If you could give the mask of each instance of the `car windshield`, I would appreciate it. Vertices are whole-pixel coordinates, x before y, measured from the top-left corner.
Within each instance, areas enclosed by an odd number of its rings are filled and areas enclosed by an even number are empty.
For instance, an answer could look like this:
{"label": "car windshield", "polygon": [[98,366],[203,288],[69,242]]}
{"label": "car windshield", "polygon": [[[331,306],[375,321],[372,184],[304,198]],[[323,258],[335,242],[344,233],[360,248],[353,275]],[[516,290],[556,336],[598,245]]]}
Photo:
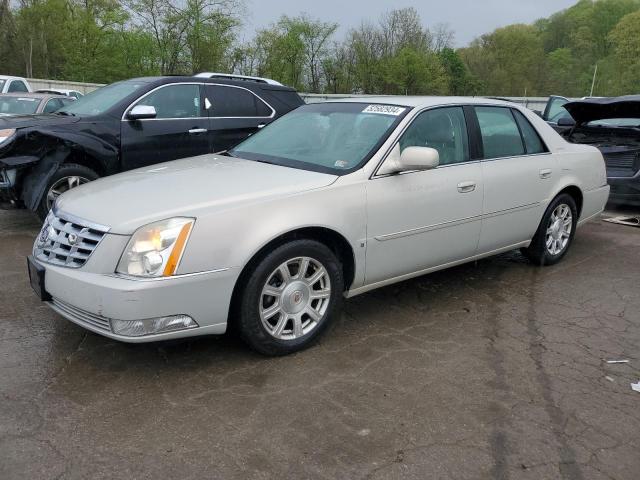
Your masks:
{"label": "car windshield", "polygon": [[32,114],[36,113],[36,111],[41,100],[37,98],[19,97],[6,95],[8,96],[0,96],[0,115],[9,115]]}
{"label": "car windshield", "polygon": [[228,153],[233,156],[280,165],[341,175],[359,167],[371,157],[410,109],[404,106],[344,102],[346,103],[324,103],[304,105],[286,115],[247,139]]}
{"label": "car windshield", "polygon": [[595,120],[587,123],[588,126],[617,127],[621,128],[628,127],[640,127],[640,118],[614,118],[608,119]]}
{"label": "car windshield", "polygon": [[126,81],[112,84],[98,89],[84,96],[71,104],[66,106],[58,111],[59,113],[68,114],[89,116],[94,115],[98,115],[108,110],[125,98],[134,92],[146,85],[146,82]]}

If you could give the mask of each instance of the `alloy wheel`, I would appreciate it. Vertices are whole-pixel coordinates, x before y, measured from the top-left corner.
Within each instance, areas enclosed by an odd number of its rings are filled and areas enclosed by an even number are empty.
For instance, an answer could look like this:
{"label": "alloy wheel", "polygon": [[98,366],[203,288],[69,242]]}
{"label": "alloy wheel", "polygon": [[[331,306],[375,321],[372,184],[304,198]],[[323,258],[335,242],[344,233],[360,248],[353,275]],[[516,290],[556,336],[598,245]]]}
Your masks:
{"label": "alloy wheel", "polygon": [[559,204],[552,213],[546,232],[545,240],[547,251],[554,256],[562,253],[567,246],[570,238],[573,226],[573,219],[571,209],[567,204]]}
{"label": "alloy wheel", "polygon": [[63,177],[56,181],[48,190],[46,198],[47,209],[51,209],[57,197],[69,190],[78,186],[89,182],[90,180],[81,176],[66,176],[68,177]]}
{"label": "alloy wheel", "polygon": [[280,265],[269,275],[260,295],[259,308],[260,317],[264,327],[271,336],[280,340],[290,340],[300,338],[315,329],[319,324],[327,310],[331,297],[331,285],[329,275],[326,268],[318,261],[309,257],[298,257],[287,260]]}

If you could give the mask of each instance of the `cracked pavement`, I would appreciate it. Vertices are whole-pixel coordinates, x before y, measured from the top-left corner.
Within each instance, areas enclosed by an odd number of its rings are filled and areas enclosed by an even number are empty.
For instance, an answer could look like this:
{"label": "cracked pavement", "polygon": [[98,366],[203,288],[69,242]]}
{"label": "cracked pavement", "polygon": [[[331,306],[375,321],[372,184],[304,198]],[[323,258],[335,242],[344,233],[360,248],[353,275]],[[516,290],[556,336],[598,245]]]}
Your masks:
{"label": "cracked pavement", "polygon": [[[640,229],[597,221],[581,228],[566,259],[554,267],[536,268],[514,252],[393,285],[346,301],[344,312],[316,347],[284,358],[261,358],[231,336],[209,337],[175,343],[128,345],[105,339],[64,320],[37,300],[29,288],[25,260],[40,225],[24,211],[0,211],[0,479],[110,478],[255,479],[279,478],[358,479],[640,479],[640,395],[629,387],[640,378]],[[630,359],[629,364],[606,364],[607,359]]]}

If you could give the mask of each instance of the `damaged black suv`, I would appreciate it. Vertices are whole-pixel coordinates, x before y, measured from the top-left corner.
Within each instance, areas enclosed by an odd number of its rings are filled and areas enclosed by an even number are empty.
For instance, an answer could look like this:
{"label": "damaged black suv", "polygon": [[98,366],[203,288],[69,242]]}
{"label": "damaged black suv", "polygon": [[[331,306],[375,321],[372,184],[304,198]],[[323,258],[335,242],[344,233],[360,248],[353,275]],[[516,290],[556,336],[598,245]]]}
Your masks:
{"label": "damaged black suv", "polygon": [[640,206],[640,94],[619,97],[605,98],[591,98],[565,103],[562,107],[566,112],[566,116],[559,116],[557,130],[568,141],[573,143],[588,144],[597,147],[602,153],[605,161],[610,192],[609,203]]}
{"label": "damaged black suv", "polygon": [[229,149],[257,130],[304,103],[295,90],[268,79],[209,73],[205,73],[192,77],[160,77],[132,79],[105,86],[50,115],[35,115],[0,118],[0,204],[22,206],[35,211],[43,219],[57,197],[71,188],[104,176],[161,162]]}

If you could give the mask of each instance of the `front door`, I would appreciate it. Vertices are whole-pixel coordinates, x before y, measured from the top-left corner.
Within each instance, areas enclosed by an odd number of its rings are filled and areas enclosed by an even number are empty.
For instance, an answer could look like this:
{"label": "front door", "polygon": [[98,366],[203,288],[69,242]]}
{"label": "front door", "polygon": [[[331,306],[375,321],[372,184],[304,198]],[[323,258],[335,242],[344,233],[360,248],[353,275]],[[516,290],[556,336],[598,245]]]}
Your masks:
{"label": "front door", "polygon": [[471,160],[466,120],[462,107],[447,107],[428,110],[418,115],[404,133],[390,155],[400,155],[403,149],[412,146],[427,146],[438,150],[441,164],[433,170],[409,172],[372,178],[367,184],[368,232],[366,262],[366,284],[371,284],[446,264],[473,256],[476,251],[481,226],[483,187],[481,164],[477,161]]}
{"label": "front door", "polygon": [[201,93],[199,84],[173,84],[160,87],[145,95],[132,106],[141,105],[153,106],[156,111],[156,117],[152,119],[132,120],[124,119],[121,123],[121,154],[123,170],[127,170],[161,162],[209,153],[210,149],[208,134],[209,120],[201,105]]}
{"label": "front door", "polygon": [[213,84],[206,87],[205,105],[210,119],[209,128],[210,142],[215,153],[232,148],[252,134],[272,121],[275,111],[261,99],[249,90],[241,87],[227,85]]}

